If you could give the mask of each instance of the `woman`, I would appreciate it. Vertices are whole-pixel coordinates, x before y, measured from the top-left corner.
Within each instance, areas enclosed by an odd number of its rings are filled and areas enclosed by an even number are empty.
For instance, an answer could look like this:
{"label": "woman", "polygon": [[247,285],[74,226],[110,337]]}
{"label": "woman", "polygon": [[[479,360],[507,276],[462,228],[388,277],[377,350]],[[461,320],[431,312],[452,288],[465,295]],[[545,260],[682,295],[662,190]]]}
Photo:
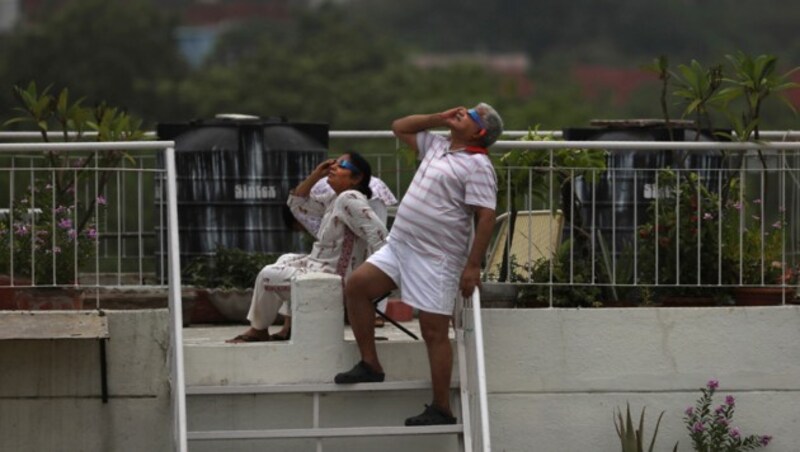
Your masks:
{"label": "woman", "polygon": [[[248,318],[252,326],[246,332],[228,341],[232,343],[286,340],[290,338],[291,319],[289,306],[291,282],[296,276],[311,272],[324,272],[340,275],[344,278],[371,254],[383,245],[387,236],[387,230],[370,207],[367,200],[371,197],[370,183],[371,169],[367,161],[357,152],[349,152],[336,160],[330,159],[320,164],[289,196],[288,205],[294,214],[322,218],[311,253],[307,255],[291,254],[284,255],[275,263],[264,267],[257,277]],[[315,198],[310,196],[312,187],[326,176],[333,192],[324,197]],[[275,317],[279,306],[285,318],[284,326],[280,332],[270,335],[268,329]]]}

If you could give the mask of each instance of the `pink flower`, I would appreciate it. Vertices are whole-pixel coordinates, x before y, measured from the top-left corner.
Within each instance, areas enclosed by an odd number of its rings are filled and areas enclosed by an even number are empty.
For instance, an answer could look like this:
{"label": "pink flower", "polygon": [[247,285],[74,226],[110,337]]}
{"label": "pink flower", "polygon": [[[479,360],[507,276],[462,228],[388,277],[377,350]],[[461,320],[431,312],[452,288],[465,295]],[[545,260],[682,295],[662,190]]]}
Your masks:
{"label": "pink flower", "polygon": [[702,422],[698,421],[692,426],[692,432],[697,433],[702,433],[704,430],[704,426]]}
{"label": "pink flower", "polygon": [[97,232],[95,228],[89,228],[87,231],[87,235],[90,239],[95,240],[97,237]]}
{"label": "pink flower", "polygon": [[731,395],[727,395],[729,396],[726,396],[725,401],[726,405],[730,406],[734,406],[735,402],[735,398]]}
{"label": "pink flower", "polygon": [[739,428],[737,427],[735,427],[731,429],[730,428],[729,433],[730,437],[734,439],[739,439],[741,435],[741,432]]}
{"label": "pink flower", "polygon": [[772,438],[772,436],[768,435],[764,435],[759,438],[759,442],[762,446],[766,446],[771,442]]}
{"label": "pink flower", "polygon": [[693,408],[692,406],[688,406],[684,412],[686,416],[691,417],[693,414]]}
{"label": "pink flower", "polygon": [[776,229],[780,229],[782,226],[782,222],[779,220],[772,224],[772,227]]}
{"label": "pink flower", "polygon": [[74,229],[69,229],[68,233],[67,233],[70,240],[74,240],[77,236],[77,231]]}
{"label": "pink flower", "polygon": [[15,234],[19,236],[24,236],[28,234],[28,229],[26,225],[16,225],[15,230]]}
{"label": "pink flower", "polygon": [[742,203],[737,201],[737,202],[734,203],[733,206],[736,210],[741,210],[742,208]]}
{"label": "pink flower", "polygon": [[102,195],[98,195],[96,199],[97,204],[103,206],[107,204],[107,202],[106,198]]}
{"label": "pink flower", "polygon": [[710,213],[706,212],[705,214],[704,212],[703,219],[706,220],[713,220],[714,218],[714,216]]}
{"label": "pink flower", "polygon": [[708,381],[707,384],[708,389],[714,390],[718,388],[719,386],[719,381],[716,379],[712,379]]}
{"label": "pink flower", "polygon": [[58,226],[63,229],[68,229],[72,228],[72,220],[68,218],[63,218],[58,222]]}

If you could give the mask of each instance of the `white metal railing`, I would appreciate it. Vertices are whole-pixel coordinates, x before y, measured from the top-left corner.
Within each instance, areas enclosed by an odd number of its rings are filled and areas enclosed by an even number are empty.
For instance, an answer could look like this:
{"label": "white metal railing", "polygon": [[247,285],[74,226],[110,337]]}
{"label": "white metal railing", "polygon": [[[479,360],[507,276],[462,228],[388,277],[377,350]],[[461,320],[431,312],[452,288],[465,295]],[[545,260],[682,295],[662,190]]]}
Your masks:
{"label": "white metal railing", "polygon": [[[777,186],[789,201],[795,199],[797,142],[730,143],[716,142],[542,141],[501,140],[492,147],[493,154],[511,149],[524,149],[553,152],[559,149],[602,149],[612,153],[629,151],[644,155],[670,150],[692,153],[712,151],[744,156],[750,163],[742,173],[751,178],[765,178],[765,190],[772,192]],[[121,284],[121,274],[135,274],[137,281],[143,281],[157,265],[152,258],[156,240],[153,223],[162,224],[166,221],[155,210],[146,208],[153,203],[138,193],[154,193],[147,185],[157,181],[133,184],[136,194],[127,194],[125,182],[121,183],[115,201],[116,206],[137,202],[139,212],[152,212],[149,218],[145,215],[133,215],[138,224],[132,229],[127,229],[126,208],[116,213],[99,236],[105,241],[96,256],[95,268],[99,268],[99,258],[103,258],[102,268],[110,268],[116,276],[115,286]],[[331,131],[332,153],[342,152],[351,147],[362,151],[372,159],[374,173],[385,180],[400,198],[416,169],[413,157],[397,151],[401,147],[390,131]],[[558,205],[535,203],[535,191],[543,186],[542,180],[566,172],[572,178],[581,168],[556,167],[550,166],[515,168],[497,167],[502,179],[508,180],[521,174],[529,180],[537,179],[528,190],[517,188],[519,210],[558,209]],[[605,178],[607,191],[634,181],[652,191],[654,185],[645,179],[654,179],[661,168],[636,168],[629,166],[596,171],[595,176]],[[794,255],[798,240],[796,214],[800,209],[788,202],[764,206],[765,213],[770,214],[777,209],[784,209],[788,228],[784,234],[788,243],[787,256],[781,256],[781,262]],[[616,264],[619,253],[604,254],[609,260],[608,268],[591,268],[592,285],[614,285],[597,279],[598,274],[603,272],[618,276],[621,269]],[[40,139],[37,132],[0,132],[0,140]],[[508,204],[510,185],[500,186],[498,214],[513,210]],[[781,168],[758,169],[756,150],[768,155],[767,159],[774,163],[781,159]],[[592,241],[589,258],[594,260],[604,252],[596,230],[591,230]],[[762,131],[764,138],[797,139],[799,133],[789,131]],[[602,215],[596,204],[601,199],[580,199],[588,215]],[[733,175],[734,168],[704,168],[706,176],[716,171],[718,180]],[[621,229],[613,224],[602,226],[612,242],[618,238]],[[563,239],[573,240],[577,225],[567,219]],[[116,173],[141,176],[151,169],[129,168]],[[566,281],[548,280],[542,283],[549,285],[573,284],[576,280],[570,276]],[[638,199],[632,209],[647,209],[647,200]],[[550,187],[547,199],[553,199],[558,193],[558,187]],[[21,143],[19,149],[37,149],[37,144]],[[591,185],[583,183],[587,196],[594,196]],[[506,134],[510,137],[526,135],[524,131],[513,131]],[[110,282],[96,279],[95,286],[106,285]],[[684,167],[677,171],[687,175],[692,168]],[[612,215],[609,221],[615,223],[624,219]],[[569,202],[574,202],[576,193],[569,193]],[[614,284],[625,284],[620,278],[614,277]],[[541,284],[525,277],[524,283]],[[539,132],[544,135],[551,134],[558,136],[558,132]],[[532,265],[530,259],[517,265]],[[637,218],[642,218],[643,212],[637,212]],[[127,255],[129,249],[138,251]],[[509,236],[506,248],[511,245]]]}
{"label": "white metal railing", "polygon": [[[0,173],[6,180],[10,205],[4,219],[5,225],[2,244],[8,252],[11,285],[29,289],[40,287],[99,287],[101,283],[85,284],[79,276],[79,243],[88,243],[96,254],[99,246],[96,237],[104,232],[97,226],[86,237],[82,237],[78,221],[98,221],[98,206],[109,201],[100,190],[100,181],[110,174],[144,170],[99,166],[100,157],[115,153],[151,151],[163,152],[165,168],[148,170],[153,173],[163,173],[166,181],[168,244],[169,267],[168,276],[169,309],[171,317],[171,372],[173,387],[174,434],[175,448],[182,452],[186,450],[186,418],[184,381],[180,265],[177,219],[176,171],[173,141],[140,141],[134,142],[0,143],[0,158],[23,154],[49,152],[53,155],[74,155],[78,158],[94,159],[94,165],[88,164],[81,167],[70,166],[71,158],[66,159],[67,166],[39,166],[32,164],[26,168],[13,165],[0,167]],[[36,254],[40,251],[49,252],[51,263],[39,274],[53,276],[43,284],[37,283]],[[86,218],[82,219],[78,214],[82,189],[91,199]],[[73,255],[70,260],[59,260],[60,244],[71,244]],[[30,249],[15,249],[15,234],[29,238]],[[23,270],[15,267],[14,256],[31,259],[31,268]],[[29,186],[20,193],[15,191],[20,181],[15,179],[21,173],[27,173]],[[30,280],[15,285],[15,271],[30,270]],[[59,279],[59,264],[72,265],[73,269],[65,275],[66,280]],[[40,249],[37,238],[51,236],[47,249]],[[36,195],[52,198],[49,204],[37,205]],[[37,223],[45,219],[49,221],[48,227],[37,230]],[[99,274],[99,262],[95,259],[94,274]],[[117,203],[121,201],[121,191],[116,187]],[[120,216],[124,206],[118,205],[117,211]],[[15,212],[22,212],[19,219],[14,217]],[[67,205],[60,205],[58,200],[64,201]],[[141,212],[141,201],[136,207]],[[60,242],[55,238],[60,233]]]}
{"label": "white metal railing", "polygon": [[470,298],[459,297],[456,305],[454,322],[455,328],[457,353],[459,369],[461,415],[464,428],[464,440],[465,450],[487,452],[491,451],[490,422],[488,411],[488,396],[486,384],[486,373],[480,299],[479,290],[475,290]]}
{"label": "white metal railing", "polygon": [[[505,185],[500,187],[500,212],[540,210],[554,212],[560,209],[568,214],[561,241],[551,244],[534,243],[535,228],[527,223],[527,243],[514,244],[510,234],[506,236],[506,255],[515,257],[502,279],[527,288],[529,297],[546,301],[546,306],[574,306],[574,299],[583,297],[616,301],[654,301],[653,294],[712,294],[720,302],[727,291],[747,286],[782,288],[782,304],[793,297],[798,281],[798,223],[800,211],[800,142],[764,142],[758,143],[572,142],[550,142],[498,143],[501,148],[533,149],[548,153],[550,166],[497,168]],[[599,149],[612,151],[608,169],[598,170],[554,165],[556,149]],[[633,165],[632,155],[653,157],[663,150],[687,152],[711,151],[689,163],[645,168]],[[535,248],[557,249],[552,258],[533,258]],[[618,166],[613,153],[629,159]],[[511,186],[515,178],[525,183]],[[589,305],[588,298],[577,305]],[[513,205],[511,193],[518,195]],[[583,286],[584,292],[574,290]]]}

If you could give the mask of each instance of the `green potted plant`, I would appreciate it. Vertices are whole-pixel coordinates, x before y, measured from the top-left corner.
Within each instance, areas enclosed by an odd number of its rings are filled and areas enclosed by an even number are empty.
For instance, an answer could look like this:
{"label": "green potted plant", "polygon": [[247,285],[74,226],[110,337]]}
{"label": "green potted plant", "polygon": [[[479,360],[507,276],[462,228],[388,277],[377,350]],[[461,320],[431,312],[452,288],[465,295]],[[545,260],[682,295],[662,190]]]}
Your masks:
{"label": "green potted plant", "polygon": [[[640,240],[644,252],[639,254],[645,261],[644,282],[677,287],[655,289],[656,294],[706,294],[709,288],[680,287],[681,284],[720,285],[753,285],[776,284],[787,272],[783,256],[782,229],[773,225],[785,225],[785,221],[772,222],[764,228],[763,213],[759,213],[757,222],[749,211],[745,216],[746,205],[737,187],[744,184],[747,172],[735,170],[746,167],[744,153],[721,152],[720,168],[729,170],[719,172],[720,183],[699,179],[699,171],[663,172],[662,186],[667,187],[666,197],[661,197],[657,213],[655,205],[649,207],[649,220],[639,228]],[[664,56],[655,60],[648,68],[657,74],[662,82],[661,99],[662,112],[669,127],[670,119],[666,97],[670,83],[676,88],[673,93],[682,103],[682,118],[693,117],[696,130],[695,139],[700,139],[703,130],[714,131],[713,122],[726,121],[733,133],[716,131],[707,136],[740,141],[758,140],[762,109],[769,97],[797,86],[787,79],[796,68],[780,75],[777,70],[777,58],[771,55],[752,56],[739,52],[734,55],[726,55],[727,65],[713,65],[706,67],[693,59],[689,65],[679,65],[677,71],[671,71]],[[764,170],[768,170],[768,161],[760,149],[756,153]],[[722,290],[714,289],[718,303],[728,296]],[[765,177],[763,191],[769,193],[769,177]],[[658,266],[647,260],[657,255]]]}
{"label": "green potted plant", "polygon": [[789,251],[784,234],[787,224],[784,210],[781,206],[771,219],[762,199],[745,197],[744,190],[739,189],[739,182],[737,178],[731,185],[733,192],[738,194],[738,199],[728,201],[722,210],[721,226],[723,265],[726,270],[724,274],[728,284],[736,286],[733,291],[737,305],[762,305],[781,304],[784,298],[791,300],[795,295],[797,279],[797,272],[792,269],[789,263]]}
{"label": "green potted plant", "polygon": [[256,277],[263,267],[276,261],[277,255],[264,253],[251,253],[235,248],[225,248],[218,245],[214,254],[210,256],[197,258],[184,268],[182,278],[183,282],[204,291],[212,305],[228,320],[239,322],[246,322],[246,317],[252,300],[252,288]]}
{"label": "green potted plant", "polygon": [[656,183],[661,194],[658,200],[651,203],[648,208],[648,221],[639,226],[637,258],[635,263],[637,284],[653,287],[648,293],[655,301],[668,306],[710,306],[722,303],[728,296],[726,291],[717,287],[720,283],[720,246],[717,213],[719,209],[719,195],[710,191],[695,171],[682,176],[671,170],[665,170],[658,173]]}
{"label": "green potted plant", "polygon": [[[17,307],[27,309],[40,307],[59,308],[81,308],[79,272],[89,270],[97,249],[99,234],[97,216],[106,208],[107,200],[104,194],[112,171],[122,159],[131,159],[125,152],[117,151],[78,154],[49,151],[44,153],[27,175],[16,177],[9,212],[0,218],[0,274],[8,275],[8,286],[36,286],[31,289],[14,290]],[[112,141],[135,140],[142,138],[141,121],[103,104],[90,108],[81,106],[82,100],[71,102],[67,88],[52,96],[47,87],[40,92],[32,81],[26,88],[14,87],[19,115],[3,124],[32,123],[45,142],[51,141],[51,132],[58,132],[62,141],[80,141],[87,130],[96,131],[96,141]]]}
{"label": "green potted plant", "polygon": [[585,242],[568,239],[561,243],[552,259],[540,259],[533,263],[530,270],[530,282],[535,284],[521,284],[517,302],[519,307],[549,307],[551,297],[553,307],[598,307],[603,305],[602,301],[604,297],[600,286],[592,283],[591,262],[590,254]]}

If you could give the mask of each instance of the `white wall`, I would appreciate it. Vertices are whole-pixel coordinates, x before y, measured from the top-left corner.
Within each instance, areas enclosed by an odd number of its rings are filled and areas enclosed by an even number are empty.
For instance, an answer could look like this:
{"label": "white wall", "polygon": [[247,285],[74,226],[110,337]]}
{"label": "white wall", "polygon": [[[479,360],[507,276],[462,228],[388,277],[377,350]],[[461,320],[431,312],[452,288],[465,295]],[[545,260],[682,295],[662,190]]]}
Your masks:
{"label": "white wall", "polygon": [[139,310],[135,311],[108,311],[110,339],[107,344],[109,403],[103,404],[101,400],[100,356],[98,340],[0,340],[0,451],[71,451],[94,452],[121,451],[167,451],[172,449],[172,418],[170,404],[168,354],[169,340],[167,310]]}
{"label": "white wall", "polygon": [[[769,434],[775,438],[766,451],[798,451],[800,446],[800,306],[754,308],[654,308],[555,310],[541,309],[483,310],[492,440],[494,451],[619,451],[611,412],[629,401],[635,416],[647,406],[645,433],[649,438],[659,411],[665,411],[656,450],[670,450],[677,440],[681,451],[691,450],[681,418],[685,407],[694,403],[707,379],[719,379],[718,403],[728,394],[736,396],[737,410],[733,421],[746,433]],[[99,356],[97,341],[0,341],[0,451],[128,451],[165,451],[173,449],[168,374],[168,319],[166,311],[109,311],[110,340],[108,344],[110,404],[100,403]],[[206,345],[187,350],[187,380],[190,384],[259,383],[269,377],[304,374],[307,381],[326,379],[356,356],[354,344],[328,342],[332,348],[291,349],[308,342],[294,336],[291,344]],[[267,423],[276,416],[286,422],[309,417],[309,396],[241,397],[229,400],[190,399],[190,424],[220,425],[220,419],[239,427]],[[337,424],[356,412],[379,424],[398,425],[430,398],[428,391],[371,397],[362,406],[345,393],[323,399]],[[400,342],[379,344],[389,379],[418,378],[427,374],[424,350],[419,344]],[[341,310],[336,305],[307,301],[295,321],[306,315],[319,316],[317,330],[297,324],[295,334],[330,334],[341,321]],[[382,452],[409,450],[456,450],[452,440],[413,440],[413,444],[390,438],[379,442]],[[256,443],[243,442],[232,445],[193,443],[192,450],[252,450]],[[354,440],[336,440],[324,450],[369,450],[369,446]]]}
{"label": "white wall", "polygon": [[676,441],[680,441],[680,451],[692,450],[682,419],[684,408],[695,403],[701,387],[712,377],[721,381],[715,402],[721,404],[728,393],[736,397],[735,423],[746,434],[769,434],[775,438],[768,451],[800,451],[800,321],[800,306],[759,308],[653,308],[552,310],[544,309],[483,311],[493,449],[500,451],[615,451],[620,449],[612,419],[613,410],[630,402],[633,414],[637,418],[643,406],[647,407],[645,430],[649,439],[659,412],[666,411],[659,431],[656,450],[671,450]]}

